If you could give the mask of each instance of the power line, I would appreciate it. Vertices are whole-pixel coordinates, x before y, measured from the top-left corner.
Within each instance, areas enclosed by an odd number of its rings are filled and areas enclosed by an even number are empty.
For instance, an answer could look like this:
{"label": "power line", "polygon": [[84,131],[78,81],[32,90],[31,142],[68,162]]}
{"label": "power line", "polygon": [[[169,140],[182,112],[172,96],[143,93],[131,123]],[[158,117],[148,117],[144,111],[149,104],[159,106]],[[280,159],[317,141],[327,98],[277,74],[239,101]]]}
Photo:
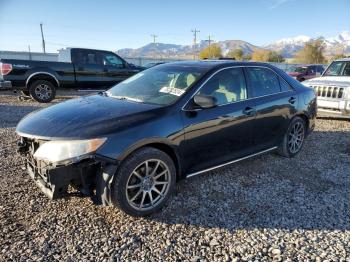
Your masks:
{"label": "power line", "polygon": [[43,31],[43,27],[42,29],[43,23],[40,23],[40,27],[41,31],[42,42],[43,52],[46,53],[45,44],[44,36]]}
{"label": "power line", "polygon": [[193,42],[193,57],[194,61],[196,59],[197,47],[197,33],[201,32],[200,31],[196,29],[190,31],[192,32],[194,37]]}

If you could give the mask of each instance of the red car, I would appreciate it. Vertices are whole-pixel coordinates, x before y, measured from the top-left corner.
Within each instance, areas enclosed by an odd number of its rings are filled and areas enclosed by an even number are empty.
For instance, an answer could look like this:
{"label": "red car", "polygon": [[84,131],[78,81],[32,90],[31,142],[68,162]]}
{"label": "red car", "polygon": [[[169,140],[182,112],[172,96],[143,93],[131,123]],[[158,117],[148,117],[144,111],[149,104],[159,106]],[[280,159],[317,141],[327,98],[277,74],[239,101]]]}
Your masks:
{"label": "red car", "polygon": [[287,71],[288,74],[300,82],[313,78],[314,78],[321,75],[324,70],[324,67],[321,65],[304,65],[300,66],[292,67],[290,71]]}

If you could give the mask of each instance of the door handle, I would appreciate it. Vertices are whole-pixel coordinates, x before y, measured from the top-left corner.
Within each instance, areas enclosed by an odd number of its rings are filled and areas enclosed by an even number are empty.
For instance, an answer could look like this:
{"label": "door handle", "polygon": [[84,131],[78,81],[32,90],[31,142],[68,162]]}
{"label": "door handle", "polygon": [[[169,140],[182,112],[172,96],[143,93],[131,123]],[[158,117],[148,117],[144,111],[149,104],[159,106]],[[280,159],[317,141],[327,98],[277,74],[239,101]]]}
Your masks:
{"label": "door handle", "polygon": [[251,107],[247,106],[249,107],[247,107],[243,110],[243,114],[250,116],[255,114],[256,111],[255,108]]}
{"label": "door handle", "polygon": [[291,97],[288,101],[290,104],[294,104],[296,102],[296,98],[295,97]]}

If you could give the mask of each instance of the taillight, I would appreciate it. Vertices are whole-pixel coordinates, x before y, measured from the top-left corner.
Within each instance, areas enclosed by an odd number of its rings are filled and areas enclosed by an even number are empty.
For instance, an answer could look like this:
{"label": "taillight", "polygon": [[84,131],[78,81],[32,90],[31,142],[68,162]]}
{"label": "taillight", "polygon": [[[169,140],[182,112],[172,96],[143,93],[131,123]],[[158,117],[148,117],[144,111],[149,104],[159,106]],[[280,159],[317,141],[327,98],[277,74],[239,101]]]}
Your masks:
{"label": "taillight", "polygon": [[12,70],[12,65],[7,63],[0,63],[0,73],[1,75],[5,75],[9,74]]}

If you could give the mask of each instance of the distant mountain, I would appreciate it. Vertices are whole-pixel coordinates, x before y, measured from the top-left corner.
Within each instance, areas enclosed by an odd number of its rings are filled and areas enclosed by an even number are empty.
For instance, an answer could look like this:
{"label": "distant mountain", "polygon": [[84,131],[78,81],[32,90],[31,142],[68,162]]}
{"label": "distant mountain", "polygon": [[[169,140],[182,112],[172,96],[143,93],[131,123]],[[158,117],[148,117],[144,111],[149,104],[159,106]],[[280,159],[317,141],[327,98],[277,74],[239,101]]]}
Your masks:
{"label": "distant mountain", "polygon": [[[179,45],[173,44],[155,43],[151,43],[136,49],[127,48],[118,50],[117,53],[124,57],[167,57],[184,58],[188,58],[192,57],[193,53],[193,45]],[[222,50],[224,55],[228,53],[232,49],[241,48],[245,54],[250,54],[261,47],[256,46],[244,41],[240,40],[225,40],[214,43],[220,46]],[[203,40],[197,44],[197,50],[200,50],[208,46],[208,42]]]}
{"label": "distant mountain", "polygon": [[217,43],[221,48],[224,55],[226,55],[230,50],[237,49],[242,49],[244,54],[252,54],[255,50],[259,49],[263,49],[262,48],[249,43],[249,42],[244,41],[240,40],[227,40],[225,41],[221,41]]}
{"label": "distant mountain", "polygon": [[[221,47],[224,55],[233,49],[241,48],[244,54],[250,54],[259,49],[265,49],[280,52],[284,57],[289,58],[294,56],[305,44],[313,39],[309,36],[302,35],[294,37],[281,39],[273,43],[261,47],[242,40],[229,40],[214,42]],[[182,45],[159,43],[151,43],[136,49],[127,48],[118,50],[117,53],[124,57],[162,57],[185,58],[191,58],[193,54],[193,49],[192,45]],[[333,55],[341,53],[343,51],[346,53],[350,53],[350,33],[346,31],[336,36],[328,38],[324,38],[326,48],[325,51],[326,55]],[[208,42],[203,40],[198,43],[197,49],[200,50],[208,46]]]}
{"label": "distant mountain", "polygon": [[157,57],[161,56],[170,57],[177,57],[185,55],[190,52],[191,48],[190,46],[172,44],[158,43],[151,43],[136,49],[127,48],[118,50],[117,53],[122,56],[127,57],[152,57],[157,56]]}
{"label": "distant mountain", "polygon": [[301,49],[302,49],[305,44],[311,40],[311,38],[307,36],[302,35],[295,37],[291,38],[287,38],[281,39],[275,42],[268,45],[264,46],[265,49],[272,50],[279,52],[285,57],[291,57],[297,52]]}
{"label": "distant mountain", "polygon": [[[307,36],[303,35],[291,38],[287,38],[279,40],[274,43],[264,46],[265,49],[274,50],[280,52],[285,57],[294,57],[295,53],[302,49],[305,44],[313,39]],[[350,33],[346,31],[336,36],[328,38],[323,38],[325,45],[325,55],[331,56],[337,54],[344,52],[349,54],[350,50]]]}

